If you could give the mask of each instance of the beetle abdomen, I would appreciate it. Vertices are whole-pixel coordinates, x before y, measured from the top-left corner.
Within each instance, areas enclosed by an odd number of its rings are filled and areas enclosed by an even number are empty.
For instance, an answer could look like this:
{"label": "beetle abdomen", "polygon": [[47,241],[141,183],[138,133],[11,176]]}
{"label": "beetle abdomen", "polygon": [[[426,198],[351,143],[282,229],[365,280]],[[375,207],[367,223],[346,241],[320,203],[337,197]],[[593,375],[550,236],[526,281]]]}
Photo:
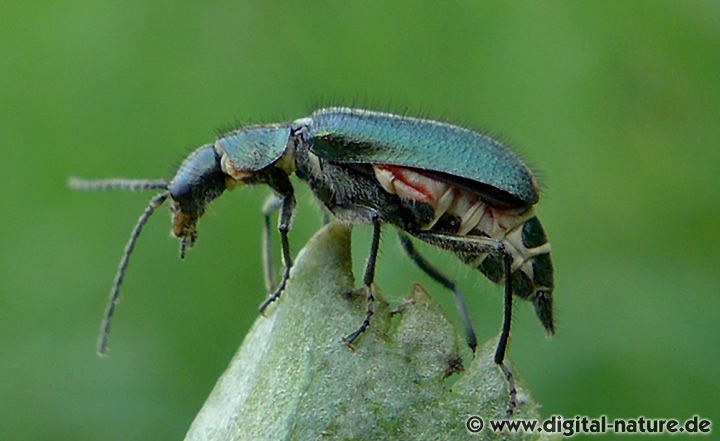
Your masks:
{"label": "beetle abdomen", "polygon": [[396,166],[374,164],[373,168],[376,178],[382,187],[391,194],[396,194],[403,198],[428,204],[433,207],[435,214],[433,219],[427,224],[420,227],[424,230],[432,230],[436,223],[444,216],[455,216],[459,221],[456,231],[451,231],[454,235],[465,236],[475,230],[483,235],[503,242],[509,234],[531,217],[532,208],[527,206],[512,208],[503,207],[499,208],[483,200],[480,195],[457,187],[445,182],[432,178],[412,169]]}
{"label": "beetle abdomen", "polygon": [[[430,231],[457,236],[486,237],[503,243],[512,258],[512,276],[513,292],[521,298],[534,301],[540,291],[544,298],[550,298],[553,287],[553,270],[550,258],[550,245],[532,206],[516,207],[498,207],[483,199],[480,195],[427,176],[420,171],[397,166],[375,164],[373,168],[377,180],[386,191],[406,199],[430,205],[435,211],[431,221],[419,228],[423,231]],[[487,278],[496,283],[501,283],[503,275],[502,261],[499,255],[484,253],[463,253],[457,253],[466,264],[478,268]]]}

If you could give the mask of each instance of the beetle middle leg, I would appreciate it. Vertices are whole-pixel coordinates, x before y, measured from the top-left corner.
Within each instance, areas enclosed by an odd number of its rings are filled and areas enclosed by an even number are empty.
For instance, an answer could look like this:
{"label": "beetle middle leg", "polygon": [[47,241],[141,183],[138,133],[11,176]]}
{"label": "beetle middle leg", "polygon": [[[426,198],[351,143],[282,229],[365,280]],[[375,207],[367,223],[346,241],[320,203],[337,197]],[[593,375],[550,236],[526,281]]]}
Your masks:
{"label": "beetle middle leg", "polygon": [[360,326],[350,334],[343,338],[343,342],[351,348],[354,341],[369,327],[371,318],[374,313],[374,295],[372,285],[374,279],[381,232],[381,225],[380,214],[374,210],[370,210],[370,218],[373,228],[373,232],[370,251],[366,265],[363,278],[364,289],[367,293],[367,306],[365,318]]}
{"label": "beetle middle leg", "polygon": [[477,339],[462,292],[460,291],[455,282],[441,272],[425,258],[417,250],[408,235],[398,231],[398,235],[404,251],[419,268],[439,284],[453,292],[456,306],[459,312],[464,329],[467,345],[475,352],[477,345]]}
{"label": "beetle middle leg", "polygon": [[512,281],[511,277],[512,267],[512,257],[508,252],[503,242],[484,237],[462,237],[424,231],[412,233],[417,238],[448,250],[470,254],[497,253],[502,257],[504,288],[503,322],[494,357],[494,362],[500,367],[508,383],[509,397],[508,407],[504,418],[508,419],[512,416],[517,403],[516,398],[517,394],[513,374],[504,363],[510,332],[512,316]]}

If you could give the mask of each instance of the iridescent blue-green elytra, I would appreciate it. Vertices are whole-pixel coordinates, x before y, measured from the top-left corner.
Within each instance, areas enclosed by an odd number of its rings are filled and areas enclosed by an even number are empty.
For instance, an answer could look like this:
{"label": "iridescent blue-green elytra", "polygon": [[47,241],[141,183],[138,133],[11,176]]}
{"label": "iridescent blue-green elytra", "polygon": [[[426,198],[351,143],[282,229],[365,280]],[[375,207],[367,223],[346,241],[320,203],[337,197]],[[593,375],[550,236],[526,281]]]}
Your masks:
{"label": "iridescent blue-green elytra", "polygon": [[313,138],[311,151],[323,158],[340,163],[362,163],[387,164],[438,172],[451,176],[460,177],[504,191],[531,206],[539,201],[538,185],[531,171],[512,151],[496,140],[470,130],[446,123],[379,112],[346,108],[326,108],[314,112],[310,118],[309,134]]}

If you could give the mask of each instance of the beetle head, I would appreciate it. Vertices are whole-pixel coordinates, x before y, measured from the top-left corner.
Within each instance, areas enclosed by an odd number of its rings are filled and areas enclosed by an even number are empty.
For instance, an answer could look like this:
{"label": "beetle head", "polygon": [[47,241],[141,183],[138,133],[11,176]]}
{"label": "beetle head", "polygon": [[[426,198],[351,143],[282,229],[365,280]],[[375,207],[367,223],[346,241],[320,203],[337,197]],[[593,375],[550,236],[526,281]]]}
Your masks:
{"label": "beetle head", "polygon": [[227,187],[226,176],[220,165],[220,158],[212,144],[208,144],[199,148],[192,153],[183,161],[176,174],[167,187],[171,199],[172,221],[172,231],[175,236],[181,239],[181,257],[184,257],[185,249],[193,246],[197,236],[196,223],[204,213],[206,207],[211,201],[220,196]]}
{"label": "beetle head", "polygon": [[101,190],[108,189],[141,190],[157,189],[163,191],[152,198],[132,230],[121,259],[105,313],[98,345],[98,353],[105,354],[111,321],[131,254],[144,226],[152,214],[169,198],[172,212],[172,233],[181,239],[180,256],[184,257],[185,250],[193,245],[197,238],[197,222],[204,213],[207,205],[225,191],[238,185],[268,183],[266,170],[270,167],[277,167],[289,175],[294,169],[292,149],[287,148],[291,129],[286,123],[262,126],[254,126],[237,130],[221,136],[214,144],[207,144],[195,150],[182,163],[170,183],[162,179],[126,179],[120,178],[93,180],[70,178],[69,185],[73,188],[81,190]]}
{"label": "beetle head", "polygon": [[272,124],[246,127],[221,135],[215,143],[202,146],[189,155],[181,164],[175,176],[167,187],[172,203],[172,230],[174,235],[182,240],[180,254],[184,258],[185,249],[193,246],[197,238],[197,222],[204,212],[207,205],[225,191],[239,185],[263,183],[263,170],[271,166],[284,166],[283,158],[287,157],[286,153],[291,128],[285,124]]}

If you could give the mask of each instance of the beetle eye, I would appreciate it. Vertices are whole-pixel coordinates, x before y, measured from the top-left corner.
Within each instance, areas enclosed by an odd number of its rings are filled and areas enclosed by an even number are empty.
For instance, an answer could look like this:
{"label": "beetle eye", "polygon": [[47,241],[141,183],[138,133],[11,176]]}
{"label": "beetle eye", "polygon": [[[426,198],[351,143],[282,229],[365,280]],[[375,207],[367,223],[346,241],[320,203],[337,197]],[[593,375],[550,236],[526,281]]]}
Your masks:
{"label": "beetle eye", "polygon": [[225,176],[220,167],[220,159],[212,145],[208,144],[198,149],[186,158],[179,168],[177,173],[168,186],[168,191],[177,208],[187,215],[199,217],[204,211],[206,205],[211,201],[221,195],[226,188]]}
{"label": "beetle eye", "polygon": [[191,188],[190,182],[186,179],[174,179],[168,188],[172,199],[180,204],[187,203],[188,200],[192,199]]}

